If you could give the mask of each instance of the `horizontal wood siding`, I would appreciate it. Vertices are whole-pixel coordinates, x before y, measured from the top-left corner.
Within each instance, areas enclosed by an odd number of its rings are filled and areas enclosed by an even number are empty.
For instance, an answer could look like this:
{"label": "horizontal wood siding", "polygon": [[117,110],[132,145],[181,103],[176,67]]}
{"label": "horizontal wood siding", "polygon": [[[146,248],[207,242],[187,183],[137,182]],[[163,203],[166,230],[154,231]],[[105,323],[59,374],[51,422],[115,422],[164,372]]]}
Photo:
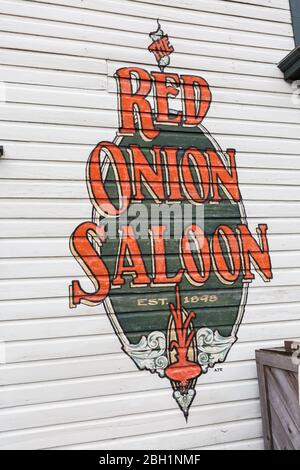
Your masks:
{"label": "horizontal wood siding", "polygon": [[[300,339],[300,108],[292,86],[284,81],[277,64],[295,46],[288,0],[120,0],[0,0],[0,140],[5,152],[0,164],[0,339],[5,345],[5,363],[0,364],[0,449],[235,449],[263,449],[255,357],[255,349],[281,345],[284,338]],[[87,289],[90,283],[69,251],[69,236],[80,221],[91,219],[91,208],[85,182],[85,168],[88,155],[99,140],[113,140],[118,124],[116,85],[113,75],[117,68],[135,64],[149,70],[154,68],[153,57],[148,53],[149,34],[155,27],[157,16],[172,40],[176,53],[172,55],[172,72],[200,74],[210,83],[214,101],[204,123],[223,148],[236,148],[239,181],[251,232],[260,223],[267,223],[274,279],[267,285],[258,276],[250,287],[245,317],[235,344],[220,372],[211,370],[199,384],[188,424],[184,423],[166,380],[138,370],[122,351],[103,308],[80,307],[75,311],[69,309],[68,288],[73,279],[79,279]]]}

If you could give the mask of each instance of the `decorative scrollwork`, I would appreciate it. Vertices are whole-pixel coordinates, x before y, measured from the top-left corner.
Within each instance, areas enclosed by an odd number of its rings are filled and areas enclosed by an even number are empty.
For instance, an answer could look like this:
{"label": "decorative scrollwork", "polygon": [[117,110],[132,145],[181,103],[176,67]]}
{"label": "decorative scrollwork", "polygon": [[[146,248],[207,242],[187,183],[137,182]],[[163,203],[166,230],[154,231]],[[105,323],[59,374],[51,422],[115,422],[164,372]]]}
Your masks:
{"label": "decorative scrollwork", "polygon": [[147,369],[151,371],[151,373],[158,373],[162,378],[164,375],[164,370],[168,364],[168,360],[166,356],[166,337],[163,332],[158,331],[154,331],[147,336],[142,337],[139,343],[135,344],[127,344],[123,346],[124,350],[134,361],[141,370]]}
{"label": "decorative scrollwork", "polygon": [[235,336],[223,337],[217,330],[213,331],[208,328],[200,328],[197,333],[197,347],[199,352],[198,356],[198,360],[202,367],[203,372],[206,373],[209,367],[213,367],[217,363],[224,362],[229,351],[232,346],[236,341]]}

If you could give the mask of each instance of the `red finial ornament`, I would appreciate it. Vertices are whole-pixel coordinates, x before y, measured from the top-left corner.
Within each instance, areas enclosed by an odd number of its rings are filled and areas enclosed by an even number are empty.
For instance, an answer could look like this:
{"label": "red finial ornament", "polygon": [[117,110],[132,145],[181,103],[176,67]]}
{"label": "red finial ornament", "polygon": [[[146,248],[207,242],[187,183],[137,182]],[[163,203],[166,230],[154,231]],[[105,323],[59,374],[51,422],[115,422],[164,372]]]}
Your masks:
{"label": "red finial ornament", "polygon": [[153,42],[148,49],[150,52],[154,54],[161,72],[164,72],[165,67],[170,64],[170,55],[174,52],[174,48],[170,44],[168,35],[164,34],[163,30],[162,30],[160,25],[159,20],[157,20],[158,26],[157,30],[149,35]]}
{"label": "red finial ornament", "polygon": [[189,348],[194,338],[195,334],[192,324],[192,319],[196,317],[195,311],[190,312],[184,320],[184,314],[181,303],[179,286],[176,286],[176,307],[172,304],[170,304],[170,309],[174,320],[175,326],[176,340],[171,341],[170,346],[170,352],[176,349],[176,361],[167,367],[164,374],[172,381],[179,383],[179,387],[182,391],[186,391],[188,388],[189,382],[200,376],[202,372],[201,366],[199,364],[188,359]]}

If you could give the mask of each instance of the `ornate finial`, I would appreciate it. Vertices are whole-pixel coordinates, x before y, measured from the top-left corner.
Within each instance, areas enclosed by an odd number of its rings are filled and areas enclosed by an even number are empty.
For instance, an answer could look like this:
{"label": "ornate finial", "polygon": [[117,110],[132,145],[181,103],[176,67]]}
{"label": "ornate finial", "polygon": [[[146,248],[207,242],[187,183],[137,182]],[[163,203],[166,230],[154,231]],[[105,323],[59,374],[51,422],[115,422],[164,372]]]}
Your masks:
{"label": "ornate finial", "polygon": [[[176,289],[176,305],[170,303],[171,316],[171,320],[169,324],[169,355],[173,350],[176,354],[170,359],[170,363],[165,370],[165,376],[169,378],[172,384],[174,391],[173,395],[184,414],[185,418],[188,419],[189,409],[196,393],[194,389],[197,378],[202,374],[202,369],[197,359],[196,354],[197,345],[195,336],[196,332],[191,321],[197,316],[193,311],[189,313],[183,308],[181,302],[179,286],[177,284]],[[170,338],[170,332],[173,339]]]}
{"label": "ornate finial", "polygon": [[156,31],[150,33],[149,35],[153,42],[149,47],[148,50],[154,54],[161,72],[163,72],[166,66],[170,65],[170,55],[174,52],[174,48],[170,44],[168,35],[164,34],[160,24],[159,19],[157,19],[158,26]]}
{"label": "ornate finial", "polygon": [[156,31],[150,33],[149,35],[153,42],[154,42],[162,38],[164,34],[161,28],[161,26],[158,18],[157,21],[158,26]]}

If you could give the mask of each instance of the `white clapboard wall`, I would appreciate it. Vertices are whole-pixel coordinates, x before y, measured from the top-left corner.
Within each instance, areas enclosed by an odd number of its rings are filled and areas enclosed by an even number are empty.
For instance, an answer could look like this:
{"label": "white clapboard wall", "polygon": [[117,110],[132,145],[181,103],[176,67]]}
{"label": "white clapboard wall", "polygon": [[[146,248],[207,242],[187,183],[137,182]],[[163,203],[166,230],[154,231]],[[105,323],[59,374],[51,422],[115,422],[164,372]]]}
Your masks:
{"label": "white clapboard wall", "polygon": [[[0,137],[5,156],[0,160],[0,343],[1,358],[0,375],[0,449],[262,449],[262,434],[254,353],[257,348],[281,345],[284,338],[300,338],[300,121],[299,99],[292,86],[284,81],[277,64],[294,46],[288,0],[25,0],[0,0]],[[79,307],[70,311],[68,303],[68,287],[73,279],[79,279],[88,288],[89,284],[69,250],[69,236],[80,221],[91,219],[91,208],[85,182],[85,165],[90,151],[99,140],[114,140],[118,122],[114,70],[123,65],[139,65],[149,70],[155,65],[148,50],[149,32],[155,29],[158,16],[176,51],[172,56],[172,71],[204,76],[212,88],[214,102],[204,123],[223,148],[236,148],[239,180],[251,231],[260,223],[268,223],[274,279],[267,285],[257,278],[251,285],[245,317],[239,333],[239,341],[232,349],[221,373],[213,370],[198,382],[196,398],[187,425],[173,398],[168,381],[138,370],[122,351],[102,308]]]}

